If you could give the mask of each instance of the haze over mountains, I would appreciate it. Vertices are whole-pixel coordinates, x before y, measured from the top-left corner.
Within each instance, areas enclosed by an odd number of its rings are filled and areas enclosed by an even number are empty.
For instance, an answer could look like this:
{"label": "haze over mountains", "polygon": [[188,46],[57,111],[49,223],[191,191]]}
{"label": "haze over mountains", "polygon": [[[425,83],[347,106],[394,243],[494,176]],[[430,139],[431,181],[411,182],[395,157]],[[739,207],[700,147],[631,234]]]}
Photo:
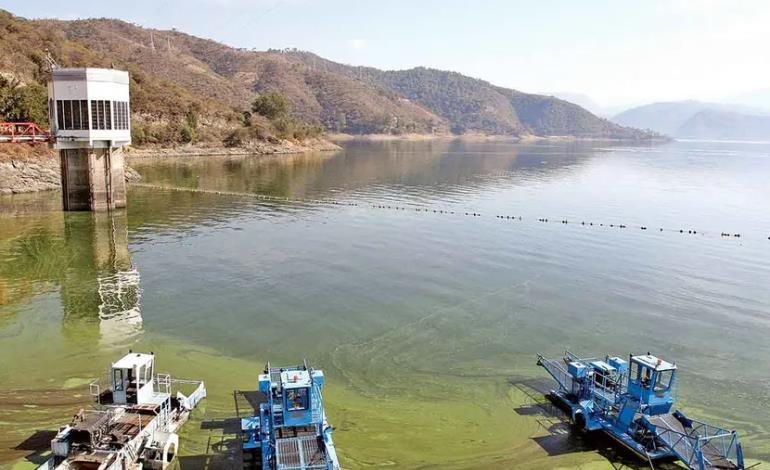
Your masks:
{"label": "haze over mountains", "polygon": [[609,118],[623,111],[628,109],[628,106],[620,105],[603,106],[596,102],[589,96],[587,94],[575,92],[542,92],[543,95],[552,96],[578,105],[598,116]]}
{"label": "haze over mountains", "polygon": [[345,65],[326,60],[311,53],[293,50],[252,51],[235,48],[175,31],[152,30],[117,20],[105,19],[68,21],[56,20],[26,20],[0,10],[0,73],[16,77],[24,84],[43,84],[46,79],[46,49],[63,67],[103,66],[127,69],[131,73],[132,111],[137,122],[172,122],[182,119],[191,108],[200,113],[204,138],[221,139],[232,126],[238,126],[255,95],[274,91],[286,96],[293,118],[322,127],[328,131],[355,134],[385,133],[390,134],[481,134],[515,136],[566,136],[585,138],[644,140],[656,137],[654,133],[621,126],[592,114],[578,105],[553,97],[519,92],[456,73],[425,68],[391,71]]}
{"label": "haze over mountains", "polygon": [[622,125],[653,130],[675,138],[715,140],[770,140],[770,112],[742,105],[698,102],[700,101],[681,101],[656,103],[630,109],[615,116],[612,120]]}

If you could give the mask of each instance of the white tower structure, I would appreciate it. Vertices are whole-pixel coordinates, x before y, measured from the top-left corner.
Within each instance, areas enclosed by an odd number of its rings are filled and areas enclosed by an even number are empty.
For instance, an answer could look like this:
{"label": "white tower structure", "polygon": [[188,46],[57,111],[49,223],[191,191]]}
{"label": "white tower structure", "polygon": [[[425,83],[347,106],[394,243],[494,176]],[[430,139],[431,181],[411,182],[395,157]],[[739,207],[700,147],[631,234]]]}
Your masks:
{"label": "white tower structure", "polygon": [[60,152],[62,175],[63,204],[65,210],[104,210],[126,207],[126,196],[122,147],[131,143],[129,92],[129,77],[127,72],[110,69],[86,68],[57,68],[52,71],[52,81],[48,83],[49,106],[51,129],[56,139],[54,146]]}

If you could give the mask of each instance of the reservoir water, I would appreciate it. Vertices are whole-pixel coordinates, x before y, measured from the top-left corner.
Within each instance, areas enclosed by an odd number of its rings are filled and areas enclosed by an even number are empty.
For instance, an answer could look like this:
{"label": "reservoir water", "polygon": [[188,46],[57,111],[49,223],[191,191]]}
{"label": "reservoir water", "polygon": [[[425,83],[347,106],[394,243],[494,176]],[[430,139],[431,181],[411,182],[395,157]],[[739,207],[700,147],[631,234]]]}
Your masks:
{"label": "reservoir water", "polygon": [[[232,389],[254,389],[264,362],[296,364],[304,358],[327,373],[326,405],[344,467],[440,468],[649,468],[610,450],[608,444],[575,436],[542,402],[550,381],[535,365],[536,353],[557,356],[567,349],[587,355],[653,352],[680,366],[679,405],[689,413],[740,430],[748,457],[770,460],[770,144],[681,142],[645,148],[600,144],[432,141],[424,142],[349,142],[340,152],[276,157],[188,157],[129,161],[149,185],[197,190],[177,191],[131,186],[128,209],[111,214],[61,213],[59,193],[0,197],[0,468],[33,468],[54,430],[89,400],[87,383],[129,349],[156,352],[159,371],[206,380],[210,396],[182,434],[181,468],[217,468],[227,465],[216,454],[227,443],[215,423],[233,413]],[[248,195],[273,195],[268,201]]]}

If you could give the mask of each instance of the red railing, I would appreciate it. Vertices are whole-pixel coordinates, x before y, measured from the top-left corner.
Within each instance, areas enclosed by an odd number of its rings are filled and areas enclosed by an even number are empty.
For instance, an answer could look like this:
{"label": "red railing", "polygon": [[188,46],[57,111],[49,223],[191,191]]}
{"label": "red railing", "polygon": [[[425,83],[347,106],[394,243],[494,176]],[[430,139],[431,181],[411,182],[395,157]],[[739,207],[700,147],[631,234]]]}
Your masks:
{"label": "red railing", "polygon": [[37,124],[29,122],[0,122],[0,144],[5,143],[26,143],[30,144],[51,143],[56,139],[48,132],[42,130]]}

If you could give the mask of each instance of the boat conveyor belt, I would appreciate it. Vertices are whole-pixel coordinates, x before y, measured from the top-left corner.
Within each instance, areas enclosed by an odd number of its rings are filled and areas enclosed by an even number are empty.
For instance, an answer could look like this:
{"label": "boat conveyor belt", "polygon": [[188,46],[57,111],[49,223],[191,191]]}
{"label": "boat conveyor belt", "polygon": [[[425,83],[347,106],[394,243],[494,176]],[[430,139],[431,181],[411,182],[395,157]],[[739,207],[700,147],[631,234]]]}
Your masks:
{"label": "boat conveyor belt", "polygon": [[[695,442],[702,438],[693,428],[687,426],[672,413],[661,415],[648,417],[647,420],[656,427],[656,435],[677,454],[681,456],[690,456],[694,453]],[[705,443],[700,446],[704,459],[704,465],[703,470],[737,470],[739,467],[725,457],[723,452],[719,451],[713,443]],[[690,469],[701,470],[698,462],[688,463],[683,459]]]}

